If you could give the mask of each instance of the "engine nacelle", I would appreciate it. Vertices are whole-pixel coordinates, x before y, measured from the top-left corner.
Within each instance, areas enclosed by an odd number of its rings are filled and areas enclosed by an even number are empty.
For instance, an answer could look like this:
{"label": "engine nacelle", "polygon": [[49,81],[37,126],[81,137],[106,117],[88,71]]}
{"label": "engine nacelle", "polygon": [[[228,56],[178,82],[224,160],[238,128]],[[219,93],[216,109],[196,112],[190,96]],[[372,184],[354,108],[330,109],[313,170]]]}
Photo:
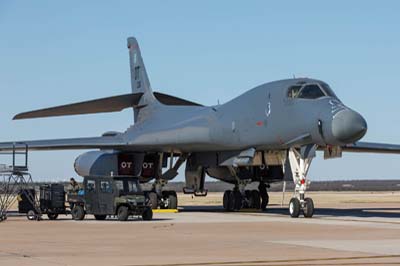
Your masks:
{"label": "engine nacelle", "polygon": [[144,159],[144,154],[140,153],[123,153],[115,151],[91,151],[78,156],[75,162],[74,167],[77,174],[84,177],[85,176],[136,176],[136,177],[140,176]]}
{"label": "engine nacelle", "polygon": [[144,160],[143,160],[141,173],[140,178],[140,182],[142,183],[146,183],[148,182],[154,178],[158,178],[161,173],[161,169],[159,172],[160,166],[161,168],[160,161],[160,157],[158,154],[154,153],[155,154],[147,154],[144,156]]}

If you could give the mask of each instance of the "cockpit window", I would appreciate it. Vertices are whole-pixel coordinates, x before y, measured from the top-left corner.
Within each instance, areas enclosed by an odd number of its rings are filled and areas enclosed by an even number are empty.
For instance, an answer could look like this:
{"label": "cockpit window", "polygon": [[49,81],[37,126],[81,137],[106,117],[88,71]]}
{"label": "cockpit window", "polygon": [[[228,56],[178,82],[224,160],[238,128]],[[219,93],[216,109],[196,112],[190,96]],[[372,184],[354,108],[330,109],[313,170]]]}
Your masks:
{"label": "cockpit window", "polygon": [[310,84],[312,85],[307,85],[303,87],[299,93],[297,98],[310,99],[315,99],[320,98],[326,96],[319,86],[315,84]]}
{"label": "cockpit window", "polygon": [[294,85],[288,88],[287,97],[291,99],[297,98],[302,99],[317,99],[323,97],[332,97],[337,99],[336,95],[335,94],[329,86],[329,85],[323,82],[317,82],[319,83],[309,84]]}
{"label": "cockpit window", "polygon": [[337,98],[337,97],[333,91],[328,84],[324,83],[325,82],[320,82],[320,85],[328,96],[332,97]]}
{"label": "cockpit window", "polygon": [[293,86],[289,88],[288,93],[288,97],[291,98],[297,98],[297,96],[301,88],[301,86]]}

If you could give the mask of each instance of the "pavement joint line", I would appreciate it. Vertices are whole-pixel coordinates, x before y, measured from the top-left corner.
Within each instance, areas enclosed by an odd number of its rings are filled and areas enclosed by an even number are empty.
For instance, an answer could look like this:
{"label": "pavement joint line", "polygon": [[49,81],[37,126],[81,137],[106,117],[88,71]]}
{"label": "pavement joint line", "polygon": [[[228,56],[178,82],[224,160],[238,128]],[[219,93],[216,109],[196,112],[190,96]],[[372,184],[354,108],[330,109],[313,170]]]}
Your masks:
{"label": "pavement joint line", "polygon": [[[381,221],[373,220],[352,219],[343,219],[326,216],[316,216],[311,219],[306,219],[310,221],[315,220],[340,221],[347,222],[359,222],[368,223],[385,224],[389,224],[400,225],[400,222]],[[265,214],[267,214],[271,217],[276,218],[282,217],[282,216],[278,214],[258,212],[259,213],[246,212],[242,212],[238,211],[240,212],[227,212],[223,214],[226,214],[231,215],[235,214],[239,214],[244,216],[265,217]],[[288,219],[289,222],[292,219]]]}
{"label": "pavement joint line", "polygon": [[[259,266],[264,265],[272,266],[271,263],[279,263],[278,265],[282,265],[281,263],[292,263],[286,265],[311,265],[308,263],[314,263],[326,261],[334,261],[357,260],[383,259],[400,258],[400,254],[396,255],[385,255],[363,256],[337,257],[318,258],[298,259],[276,260],[270,260],[248,261],[238,261],[216,262],[210,262],[188,263],[184,263],[162,264],[142,264],[142,266],[187,266],[191,265],[196,266],[225,265],[223,266],[234,265],[246,265],[253,264]],[[299,262],[309,262],[306,264],[291,264],[293,263],[297,263]],[[354,265],[367,265],[372,263],[366,262],[368,263],[356,264]],[[331,264],[334,265],[352,265],[348,263],[346,264]],[[399,266],[400,261],[395,263]],[[126,266],[134,266],[132,265],[123,265]]]}
{"label": "pavement joint line", "polygon": [[[322,265],[327,266],[342,266],[367,265],[399,265],[399,262],[357,262],[351,263],[353,262],[349,262],[347,263],[325,263]],[[314,262],[310,262],[313,264],[307,263],[301,263],[291,264],[293,263],[285,264],[280,264],[282,263],[276,264],[268,264],[270,263],[262,264],[244,264],[247,266],[317,266],[322,264],[314,264]],[[223,266],[236,266],[239,264],[226,264]],[[210,266],[217,266],[221,264],[219,264],[213,264]],[[197,264],[193,264],[191,265],[195,265]]]}
{"label": "pavement joint line", "polygon": [[373,220],[368,220],[348,219],[340,219],[332,217],[316,217],[312,219],[316,219],[324,220],[335,221],[341,221],[358,222],[369,223],[386,224],[391,224],[400,225],[400,222],[381,221]]}
{"label": "pavement joint line", "polygon": [[[343,263],[325,263],[324,261],[323,265],[326,266],[348,266],[363,265],[361,266],[368,265],[399,265],[399,262],[357,262],[351,263],[353,262]],[[317,262],[319,264],[314,264],[314,262],[310,262],[313,264],[307,263],[298,263],[294,264],[292,263],[286,264],[288,263],[283,264],[279,263],[280,264],[272,264],[268,263],[264,264],[244,264],[247,266],[316,266],[321,265],[321,264]],[[239,264],[226,264],[223,266],[236,266]],[[209,266],[217,266],[221,264],[219,264],[213,264]],[[196,264],[190,264],[193,265],[198,265]]]}
{"label": "pavement joint line", "polygon": [[38,261],[50,263],[54,265],[59,265],[68,266],[68,264],[66,264],[49,260],[44,259],[39,257],[32,256],[30,255],[13,252],[8,252],[0,251],[0,255],[3,254],[6,256],[15,257],[17,257],[25,259],[30,259]]}

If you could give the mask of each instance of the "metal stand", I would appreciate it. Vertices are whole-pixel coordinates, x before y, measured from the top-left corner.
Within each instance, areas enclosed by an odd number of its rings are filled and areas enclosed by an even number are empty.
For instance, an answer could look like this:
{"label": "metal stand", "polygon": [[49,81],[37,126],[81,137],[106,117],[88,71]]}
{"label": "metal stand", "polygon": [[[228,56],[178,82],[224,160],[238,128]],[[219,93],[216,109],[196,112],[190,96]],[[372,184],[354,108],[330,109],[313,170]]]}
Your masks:
{"label": "metal stand", "polygon": [[[31,175],[28,172],[28,145],[21,143],[14,143],[12,153],[0,153],[0,155],[12,155],[12,165],[0,164],[0,222],[7,219],[7,214],[10,208],[16,201],[21,195],[30,203],[33,208],[30,214],[32,219],[39,220],[41,217],[41,212],[36,195],[36,193],[32,193],[34,186]],[[19,155],[24,156],[25,165],[16,165],[16,156]]]}

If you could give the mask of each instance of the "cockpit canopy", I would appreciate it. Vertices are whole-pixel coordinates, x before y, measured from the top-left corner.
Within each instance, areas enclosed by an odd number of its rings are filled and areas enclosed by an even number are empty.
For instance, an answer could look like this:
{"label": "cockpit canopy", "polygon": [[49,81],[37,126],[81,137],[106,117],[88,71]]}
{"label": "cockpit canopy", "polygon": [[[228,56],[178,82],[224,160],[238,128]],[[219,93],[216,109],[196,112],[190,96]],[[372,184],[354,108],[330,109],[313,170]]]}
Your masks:
{"label": "cockpit canopy", "polygon": [[332,97],[337,98],[333,91],[332,90],[329,86],[329,85],[323,82],[320,82],[316,83],[307,83],[295,85],[291,86],[288,90],[288,95],[287,93],[288,98],[311,99],[317,99],[323,97]]}

